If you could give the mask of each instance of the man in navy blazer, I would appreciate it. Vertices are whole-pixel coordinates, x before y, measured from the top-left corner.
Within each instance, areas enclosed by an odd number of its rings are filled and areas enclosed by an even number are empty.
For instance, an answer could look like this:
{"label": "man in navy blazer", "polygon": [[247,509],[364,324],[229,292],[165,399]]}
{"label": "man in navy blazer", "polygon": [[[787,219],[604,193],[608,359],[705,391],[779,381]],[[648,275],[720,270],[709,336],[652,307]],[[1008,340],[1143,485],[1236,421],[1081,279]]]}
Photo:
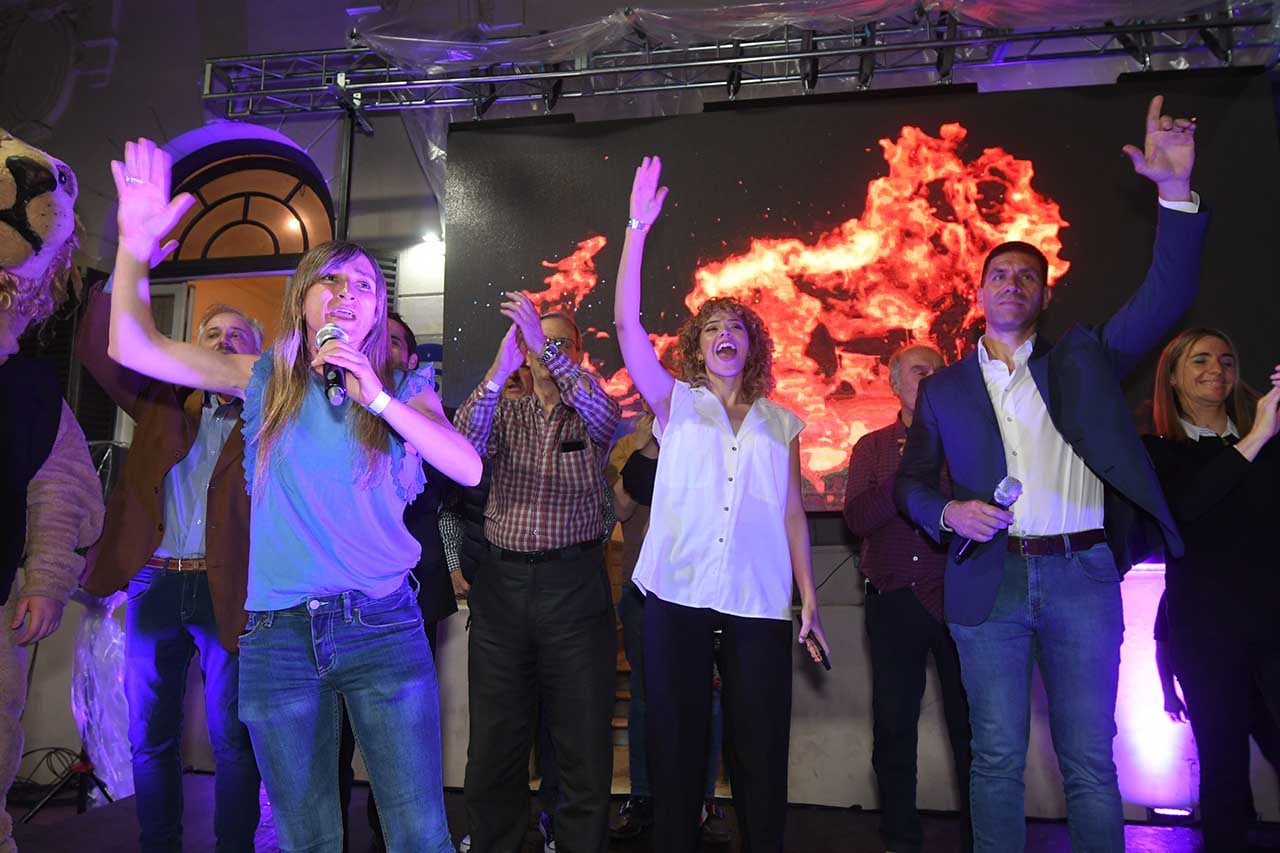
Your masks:
{"label": "man in navy blazer", "polygon": [[[970,792],[975,851],[1022,851],[1025,840],[1023,776],[1027,751],[1031,665],[1035,655],[1048,693],[1052,737],[1063,774],[1072,849],[1094,853],[1124,850],[1122,808],[1111,750],[1123,620],[1118,580],[1131,564],[1161,545],[1180,554],[1181,540],[1130,415],[1120,381],[1145,353],[1158,345],[1193,301],[1198,285],[1201,246],[1207,220],[1189,186],[1194,154],[1194,123],[1160,114],[1164,99],[1156,96],[1149,106],[1144,150],[1124,146],[1137,171],[1159,186],[1160,214],[1152,262],[1141,288],[1110,319],[1098,326],[1076,326],[1055,343],[1036,332],[1039,318],[1049,299],[1047,259],[1026,243],[1006,243],[992,249],[984,263],[979,296],[987,324],[976,350],[923,382],[895,488],[898,506],[936,539],[951,538],[945,581],[945,613],[960,654],[973,734]],[[1008,474],[1023,482],[1024,493],[1008,510],[992,503],[995,487]],[[954,498],[944,497],[937,487],[944,462],[950,470]],[[965,558],[957,557],[965,538],[974,540]]]}

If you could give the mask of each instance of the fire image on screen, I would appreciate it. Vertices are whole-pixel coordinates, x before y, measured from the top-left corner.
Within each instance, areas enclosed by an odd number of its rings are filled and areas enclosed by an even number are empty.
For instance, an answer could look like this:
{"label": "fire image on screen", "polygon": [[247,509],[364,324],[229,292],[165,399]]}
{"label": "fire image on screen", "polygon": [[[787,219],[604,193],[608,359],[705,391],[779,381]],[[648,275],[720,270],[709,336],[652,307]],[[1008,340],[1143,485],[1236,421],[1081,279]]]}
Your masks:
{"label": "fire image on screen", "polygon": [[[950,363],[972,348],[983,320],[974,297],[985,251],[1008,239],[1036,244],[1048,256],[1050,287],[1066,281],[1066,319],[1101,320],[1137,287],[1150,256],[1153,192],[1118,153],[1121,143],[1140,140],[1146,92],[1134,90],[1100,105],[1106,133],[1054,136],[1060,118],[1007,120],[1011,96],[962,95],[876,102],[857,111],[846,103],[664,119],[457,133],[451,135],[445,350],[461,353],[464,363],[446,372],[445,398],[454,404],[473,389],[491,360],[506,323],[496,310],[503,290],[525,290],[540,308],[574,311],[584,334],[585,362],[629,412],[638,411],[639,399],[620,358],[612,330],[613,278],[623,237],[631,175],[642,154],[660,153],[670,196],[646,243],[643,319],[661,353],[673,345],[679,324],[710,297],[733,296],[754,307],[774,340],[775,400],[807,423],[800,442],[806,509],[839,510],[851,446],[864,434],[892,422],[900,407],[889,386],[888,358],[907,342],[933,345]],[[1075,287],[1080,263],[1094,277],[1115,277],[1117,287]]]}

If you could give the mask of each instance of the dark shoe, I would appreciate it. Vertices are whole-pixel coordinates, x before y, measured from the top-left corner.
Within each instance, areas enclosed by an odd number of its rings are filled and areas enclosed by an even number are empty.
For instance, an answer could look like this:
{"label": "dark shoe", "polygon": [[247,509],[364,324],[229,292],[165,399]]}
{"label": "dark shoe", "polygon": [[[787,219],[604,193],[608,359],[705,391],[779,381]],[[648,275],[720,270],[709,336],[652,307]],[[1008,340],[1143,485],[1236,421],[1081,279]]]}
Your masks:
{"label": "dark shoe", "polygon": [[713,799],[708,799],[704,805],[701,829],[701,839],[703,844],[718,845],[730,844],[732,838],[732,833],[726,816],[723,810]]}
{"label": "dark shoe", "polygon": [[610,838],[617,840],[623,840],[635,838],[652,825],[653,819],[652,801],[648,798],[640,797],[631,797],[624,801],[618,812],[617,819],[610,824],[609,831]]}

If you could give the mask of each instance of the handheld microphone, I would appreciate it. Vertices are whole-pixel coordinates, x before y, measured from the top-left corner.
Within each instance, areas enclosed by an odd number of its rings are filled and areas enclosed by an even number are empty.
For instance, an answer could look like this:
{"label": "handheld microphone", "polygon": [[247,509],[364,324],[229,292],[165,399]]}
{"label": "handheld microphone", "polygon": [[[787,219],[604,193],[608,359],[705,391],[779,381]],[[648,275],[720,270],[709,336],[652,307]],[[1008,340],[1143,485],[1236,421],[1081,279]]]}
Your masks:
{"label": "handheld microphone", "polygon": [[[345,371],[342,367],[325,363],[323,371],[326,398],[332,406],[340,406],[345,402],[347,394],[345,379]],[[319,329],[316,336],[316,346],[318,350],[327,342],[333,340],[347,341],[350,337],[342,328],[330,322]]]}
{"label": "handheld microphone", "polygon": [[[1022,493],[1023,485],[1016,477],[1006,476],[998,484],[993,495],[993,502],[1002,509],[1007,509],[1015,503]],[[956,564],[962,562],[967,556],[974,543],[973,539],[965,538],[956,554]]]}

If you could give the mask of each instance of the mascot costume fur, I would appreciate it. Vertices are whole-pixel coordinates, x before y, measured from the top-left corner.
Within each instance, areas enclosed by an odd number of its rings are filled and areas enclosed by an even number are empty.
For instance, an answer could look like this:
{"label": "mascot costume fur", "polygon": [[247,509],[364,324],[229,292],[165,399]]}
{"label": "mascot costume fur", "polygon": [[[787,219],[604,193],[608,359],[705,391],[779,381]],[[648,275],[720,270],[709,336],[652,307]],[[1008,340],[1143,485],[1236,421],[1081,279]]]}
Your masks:
{"label": "mascot costume fur", "polygon": [[[57,373],[41,362],[16,357],[21,333],[49,318],[65,299],[76,276],[72,257],[77,245],[74,207],[78,191],[75,175],[67,165],[0,129],[0,620],[0,795],[5,797],[17,772],[23,748],[21,717],[26,698],[27,647],[57,630],[65,605],[81,580],[85,561],[76,551],[93,543],[101,531],[103,508],[101,490],[81,429],[63,399]],[[8,813],[0,809],[0,853],[16,850]]]}

